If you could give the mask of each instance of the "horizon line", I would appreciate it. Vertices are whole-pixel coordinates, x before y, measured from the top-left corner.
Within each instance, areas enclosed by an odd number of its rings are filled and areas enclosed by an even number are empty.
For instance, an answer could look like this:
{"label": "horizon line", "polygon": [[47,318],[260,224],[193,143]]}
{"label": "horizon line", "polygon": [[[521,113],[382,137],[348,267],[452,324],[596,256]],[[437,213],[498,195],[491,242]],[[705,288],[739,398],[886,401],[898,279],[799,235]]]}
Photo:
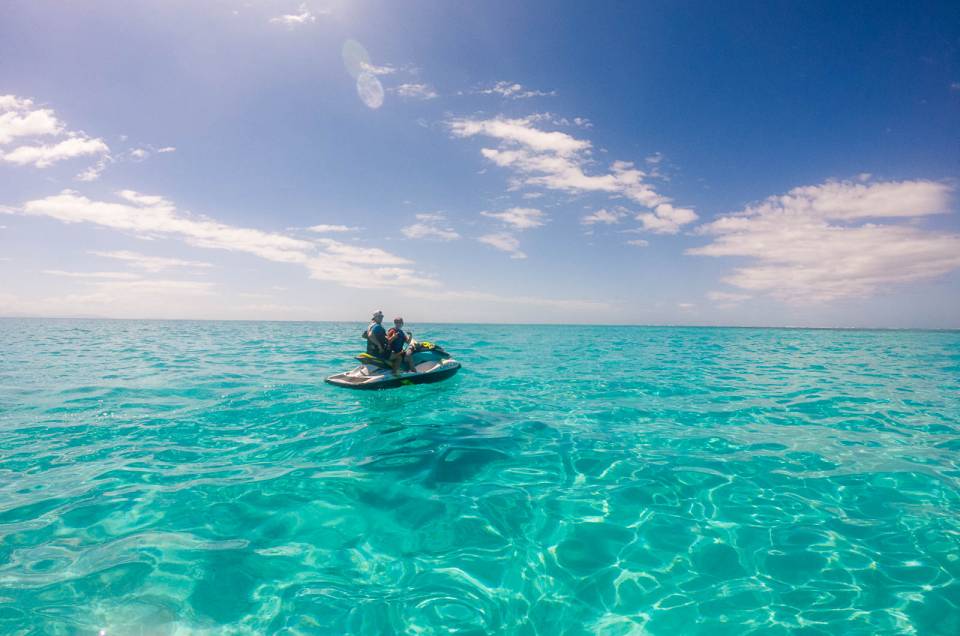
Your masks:
{"label": "horizon line", "polygon": [[[630,323],[526,322],[445,321],[444,321],[426,321],[418,324],[435,325],[476,325],[499,326],[602,327],[667,328],[730,329],[810,330],[855,331],[902,331],[955,332],[960,331],[960,327],[890,327],[868,326],[822,326],[776,325],[710,324],[640,323]],[[272,318],[268,319],[248,318],[157,318],[54,315],[50,316],[34,315],[0,315],[0,320],[56,320],[170,322],[254,322],[269,323],[274,322],[295,323],[367,323],[369,319],[354,320],[350,319],[294,319]]]}

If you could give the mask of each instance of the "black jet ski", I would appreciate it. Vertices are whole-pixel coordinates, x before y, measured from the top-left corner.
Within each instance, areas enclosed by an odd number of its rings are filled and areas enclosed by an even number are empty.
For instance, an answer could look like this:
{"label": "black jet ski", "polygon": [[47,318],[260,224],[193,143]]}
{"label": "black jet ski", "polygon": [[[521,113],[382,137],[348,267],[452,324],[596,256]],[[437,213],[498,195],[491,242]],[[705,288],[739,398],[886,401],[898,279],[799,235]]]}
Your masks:
{"label": "black jet ski", "polygon": [[415,384],[420,384],[437,382],[450,378],[458,372],[462,366],[439,346],[433,343],[412,341],[410,345],[415,372],[408,371],[405,361],[401,364],[401,371],[399,375],[394,375],[389,362],[365,352],[355,357],[361,364],[352,370],[326,377],[327,384],[356,389],[383,389]]}

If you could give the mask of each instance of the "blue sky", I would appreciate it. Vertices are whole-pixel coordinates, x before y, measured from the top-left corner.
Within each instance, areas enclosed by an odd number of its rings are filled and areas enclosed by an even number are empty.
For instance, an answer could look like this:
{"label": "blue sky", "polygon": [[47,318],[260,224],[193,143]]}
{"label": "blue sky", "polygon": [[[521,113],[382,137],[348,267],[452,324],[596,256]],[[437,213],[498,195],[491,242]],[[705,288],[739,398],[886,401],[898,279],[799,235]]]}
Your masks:
{"label": "blue sky", "polygon": [[954,3],[881,6],[875,3],[398,3],[317,1],[72,3],[15,0],[5,5],[0,40],[0,315],[364,320],[374,308],[415,321],[565,322],[908,327],[960,327],[960,223],[957,212],[960,121],[960,9]]}

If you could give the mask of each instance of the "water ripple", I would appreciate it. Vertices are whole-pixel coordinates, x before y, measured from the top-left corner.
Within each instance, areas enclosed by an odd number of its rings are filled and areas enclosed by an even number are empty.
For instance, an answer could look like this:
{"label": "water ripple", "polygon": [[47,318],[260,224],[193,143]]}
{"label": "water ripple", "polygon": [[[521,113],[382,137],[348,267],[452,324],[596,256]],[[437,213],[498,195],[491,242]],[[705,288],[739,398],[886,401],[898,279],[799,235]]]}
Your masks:
{"label": "water ripple", "polygon": [[960,407],[958,333],[441,325],[417,328],[456,352],[465,369],[449,382],[367,395],[323,386],[322,377],[349,365],[358,329],[352,324],[0,320],[0,633],[278,633],[757,634],[960,634]]}

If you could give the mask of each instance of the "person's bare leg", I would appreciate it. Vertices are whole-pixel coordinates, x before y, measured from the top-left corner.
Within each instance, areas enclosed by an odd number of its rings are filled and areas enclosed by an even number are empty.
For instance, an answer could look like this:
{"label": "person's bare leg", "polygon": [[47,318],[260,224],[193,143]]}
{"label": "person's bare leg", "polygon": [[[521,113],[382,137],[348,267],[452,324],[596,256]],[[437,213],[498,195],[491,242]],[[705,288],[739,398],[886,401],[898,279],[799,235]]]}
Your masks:
{"label": "person's bare leg", "polygon": [[397,377],[399,374],[399,370],[400,364],[402,360],[401,358],[402,354],[392,353],[390,361],[393,373]]}

